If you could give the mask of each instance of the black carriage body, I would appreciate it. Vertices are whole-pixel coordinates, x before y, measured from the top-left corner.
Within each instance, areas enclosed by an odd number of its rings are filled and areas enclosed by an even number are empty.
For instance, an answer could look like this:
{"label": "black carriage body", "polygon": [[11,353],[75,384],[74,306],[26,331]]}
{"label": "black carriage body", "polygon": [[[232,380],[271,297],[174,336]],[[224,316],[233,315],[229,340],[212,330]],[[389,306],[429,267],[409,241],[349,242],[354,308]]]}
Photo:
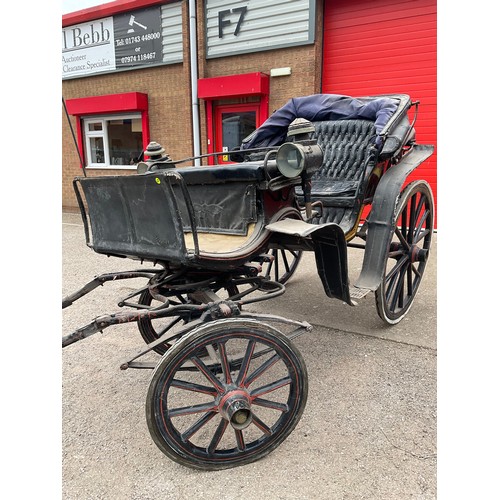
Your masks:
{"label": "black carriage body", "polygon": [[265,228],[266,224],[286,214],[297,211],[293,209],[294,197],[290,181],[278,194],[270,195],[266,189],[267,185],[263,163],[208,168],[202,167],[188,167],[176,170],[169,169],[128,176],[80,177],[73,182],[82,213],[88,246],[98,253],[107,255],[162,263],[171,267],[188,266],[210,269],[230,269],[238,267],[260,253],[265,245],[270,234]]}
{"label": "black carriage body", "polygon": [[[392,216],[400,190],[409,173],[432,153],[434,147],[416,145],[414,128],[407,115],[412,103],[408,95],[389,95],[358,98],[321,94],[291,100],[274,114],[241,145],[241,152],[256,146],[277,147],[285,141],[288,127],[296,117],[312,119],[315,130],[312,136],[323,150],[323,163],[311,179],[311,199],[318,208],[318,217],[304,222],[297,209],[304,202],[300,179],[269,178],[269,166],[274,163],[263,152],[259,161],[247,161],[230,166],[169,168],[136,175],[76,179],[75,186],[85,224],[90,219],[92,240],[86,225],[87,242],[96,252],[135,259],[157,261],[174,267],[181,265],[218,270],[233,269],[255,259],[268,247],[315,251],[319,275],[327,295],[354,305],[350,295],[376,290],[380,283],[394,223]],[[363,268],[354,289],[349,287],[346,245],[357,233],[364,208],[369,205],[373,209],[366,223],[368,234]],[[86,203],[80,198],[79,184],[83,191]]]}

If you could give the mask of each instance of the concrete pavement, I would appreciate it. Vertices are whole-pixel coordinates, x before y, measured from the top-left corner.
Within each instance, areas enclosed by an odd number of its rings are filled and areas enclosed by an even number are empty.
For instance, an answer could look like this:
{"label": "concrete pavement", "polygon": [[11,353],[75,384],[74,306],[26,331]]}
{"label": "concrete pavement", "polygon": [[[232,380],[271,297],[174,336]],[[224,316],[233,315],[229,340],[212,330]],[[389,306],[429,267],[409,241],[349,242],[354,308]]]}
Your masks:
{"label": "concrete pavement", "polygon": [[[316,272],[313,253],[306,253],[284,296],[254,305],[252,309],[310,322],[315,328],[294,341],[306,361],[309,378],[309,399],[304,413],[296,428],[283,444],[262,460],[246,466],[218,472],[203,472],[191,470],[174,463],[161,453],[151,439],[145,420],[144,405],[150,374],[141,370],[120,371],[119,365],[143,346],[135,324],[113,327],[63,350],[63,499],[184,499],[196,497],[206,499],[346,499],[395,500],[436,498],[436,262],[437,238],[434,234],[433,248],[422,286],[410,313],[400,324],[388,328],[378,318],[372,293],[354,308],[326,296]],[[65,213],[63,217],[63,296],[74,291],[99,273],[139,268],[136,262],[97,255],[85,246],[80,215]],[[87,323],[96,316],[117,310],[116,303],[128,290],[129,284],[115,282],[101,287],[63,311],[63,335]],[[361,266],[362,251],[349,249],[352,279],[356,277]]]}

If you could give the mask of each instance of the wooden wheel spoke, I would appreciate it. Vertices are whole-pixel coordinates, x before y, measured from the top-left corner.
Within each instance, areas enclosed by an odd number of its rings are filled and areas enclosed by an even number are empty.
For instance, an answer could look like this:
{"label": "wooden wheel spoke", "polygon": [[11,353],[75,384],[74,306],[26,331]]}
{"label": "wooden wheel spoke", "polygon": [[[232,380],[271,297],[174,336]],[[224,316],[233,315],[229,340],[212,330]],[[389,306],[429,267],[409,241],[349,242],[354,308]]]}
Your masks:
{"label": "wooden wheel spoke", "polygon": [[289,408],[287,404],[277,402],[260,398],[255,398],[252,402],[253,405],[255,405],[284,412],[288,411]]}
{"label": "wooden wheel spoke", "polygon": [[158,330],[157,334],[158,338],[182,320],[182,318],[181,317],[177,317],[169,323],[160,329]]}
{"label": "wooden wheel spoke", "polygon": [[411,197],[410,204],[409,222],[408,229],[408,237],[409,243],[413,243],[413,238],[414,234],[416,210],[416,204],[417,194],[416,194]]}
{"label": "wooden wheel spoke", "polygon": [[173,387],[189,391],[200,393],[208,394],[216,397],[218,393],[213,387],[206,386],[199,384],[194,383],[176,379],[173,379],[171,383],[171,387]]}
{"label": "wooden wheel spoke", "polygon": [[252,423],[256,426],[263,432],[267,435],[269,435],[269,436],[273,434],[272,430],[260,419],[254,414],[253,413]]}
{"label": "wooden wheel spoke", "polygon": [[283,259],[283,263],[287,272],[290,272],[290,268],[287,257],[285,252],[282,248],[281,253]]}
{"label": "wooden wheel spoke", "polygon": [[405,256],[399,259],[390,271],[391,272],[387,273],[386,280],[387,282],[392,281],[393,277],[397,274],[401,272],[401,270],[405,265],[409,258],[406,254]]}
{"label": "wooden wheel spoke", "polygon": [[245,379],[247,374],[252,357],[254,351],[256,346],[256,342],[251,339],[248,344],[241,366],[237,379],[236,384],[237,386],[241,386],[245,383]]}
{"label": "wooden wheel spoke", "polygon": [[214,386],[218,392],[223,393],[225,389],[221,383],[205,364],[198,356],[194,356],[190,358],[192,362],[199,370]]}
{"label": "wooden wheel spoke", "polygon": [[417,279],[420,280],[422,278],[422,274],[418,268],[413,264],[412,265],[412,270],[415,274]]}
{"label": "wooden wheel spoke", "polygon": [[275,354],[256,369],[250,376],[246,378],[245,382],[245,386],[247,387],[264,373],[270,368],[277,362],[281,359],[279,355]]}
{"label": "wooden wheel spoke", "polygon": [[286,386],[291,383],[291,378],[288,376],[281,379],[258,388],[251,391],[250,396],[253,397],[258,397],[276,390]]}
{"label": "wooden wheel spoke", "polygon": [[404,294],[404,277],[406,273],[406,269],[405,269],[401,271],[401,272],[398,276],[397,283],[394,291],[393,298],[391,302],[390,308],[393,312],[398,304],[402,307],[401,303],[402,297],[403,292]]}
{"label": "wooden wheel spoke", "polygon": [[429,215],[429,210],[426,210],[422,215],[417,226],[415,230],[414,240],[414,244],[416,244],[424,237],[428,234],[429,234],[430,228],[426,228],[426,229],[422,231],[422,229]]}
{"label": "wooden wheel spoke", "polygon": [[226,384],[231,384],[232,380],[226,349],[226,343],[218,343],[218,352]]}
{"label": "wooden wheel spoke", "polygon": [[[413,290],[413,265],[410,263],[407,268],[406,274],[407,280],[406,278],[407,286],[407,291],[408,295],[411,295]],[[403,304],[401,304],[402,308]]]}
{"label": "wooden wheel spoke", "polygon": [[222,438],[225,432],[228,425],[228,421],[222,418],[207,449],[207,454],[212,455],[216,449]]}
{"label": "wooden wheel spoke", "polygon": [[236,440],[238,450],[241,451],[245,451],[246,447],[246,445],[244,439],[243,433],[241,430],[235,429],[234,428]]}
{"label": "wooden wheel spoke", "polygon": [[214,411],[217,409],[217,405],[214,404],[214,402],[209,402],[207,403],[179,408],[171,409],[168,410],[168,416],[171,418],[181,416],[189,415],[197,413]]}
{"label": "wooden wheel spoke", "polygon": [[407,240],[407,237],[403,234],[403,230],[397,227],[395,229],[395,234],[401,243],[404,247],[406,251],[409,251],[410,250],[410,246]]}
{"label": "wooden wheel spoke", "polygon": [[205,414],[196,422],[184,432],[181,435],[181,439],[185,442],[188,440],[196,433],[214,417],[218,412],[213,411]]}

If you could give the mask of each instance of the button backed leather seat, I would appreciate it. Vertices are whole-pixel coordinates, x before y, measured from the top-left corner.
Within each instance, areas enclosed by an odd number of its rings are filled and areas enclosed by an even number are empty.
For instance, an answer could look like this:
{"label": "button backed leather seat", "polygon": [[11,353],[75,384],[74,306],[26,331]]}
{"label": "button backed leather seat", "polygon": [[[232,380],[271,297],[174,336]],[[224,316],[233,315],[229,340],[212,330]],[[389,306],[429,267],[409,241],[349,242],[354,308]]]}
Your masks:
{"label": "button backed leather seat", "polygon": [[[352,230],[359,205],[359,196],[364,190],[367,180],[366,171],[372,168],[376,149],[374,145],[376,134],[374,122],[367,120],[350,119],[348,120],[322,121],[314,122],[315,130],[312,137],[317,140],[323,151],[324,157],[322,167],[312,176],[312,201],[321,201],[323,206],[321,217],[313,221],[318,223],[335,222],[343,227],[345,232]],[[298,195],[302,196],[302,190],[298,188]]]}

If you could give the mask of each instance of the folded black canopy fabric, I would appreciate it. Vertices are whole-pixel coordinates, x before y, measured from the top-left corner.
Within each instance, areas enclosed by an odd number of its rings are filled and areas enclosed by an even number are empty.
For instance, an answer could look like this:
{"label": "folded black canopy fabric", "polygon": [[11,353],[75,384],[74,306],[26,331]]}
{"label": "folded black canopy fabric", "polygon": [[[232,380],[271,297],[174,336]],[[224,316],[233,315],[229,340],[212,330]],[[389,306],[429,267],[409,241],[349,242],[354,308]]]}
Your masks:
{"label": "folded black canopy fabric", "polygon": [[277,110],[254,132],[244,139],[240,149],[247,149],[280,145],[285,141],[289,125],[297,118],[302,118],[312,121],[319,121],[349,119],[364,119],[374,121],[376,131],[379,135],[398,106],[397,100],[387,97],[371,97],[353,98],[345,95],[329,94],[315,94],[307,96],[292,98],[282,107]]}

